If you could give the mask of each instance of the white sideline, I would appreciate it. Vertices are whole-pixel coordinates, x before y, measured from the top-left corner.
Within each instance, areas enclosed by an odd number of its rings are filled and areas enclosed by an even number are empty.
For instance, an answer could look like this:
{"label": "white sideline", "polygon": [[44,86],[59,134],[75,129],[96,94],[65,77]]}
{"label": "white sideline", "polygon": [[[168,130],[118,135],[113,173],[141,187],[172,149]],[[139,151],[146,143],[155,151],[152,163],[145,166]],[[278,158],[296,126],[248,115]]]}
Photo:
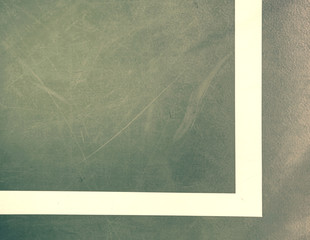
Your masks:
{"label": "white sideline", "polygon": [[229,216],[262,217],[262,150],[261,105],[262,77],[261,73],[262,65],[262,0],[235,0],[235,74],[236,141],[236,194],[190,193],[166,193],[126,192],[88,192],[54,191],[0,191],[0,214],[50,214],[73,215],[162,215],[185,216]]}

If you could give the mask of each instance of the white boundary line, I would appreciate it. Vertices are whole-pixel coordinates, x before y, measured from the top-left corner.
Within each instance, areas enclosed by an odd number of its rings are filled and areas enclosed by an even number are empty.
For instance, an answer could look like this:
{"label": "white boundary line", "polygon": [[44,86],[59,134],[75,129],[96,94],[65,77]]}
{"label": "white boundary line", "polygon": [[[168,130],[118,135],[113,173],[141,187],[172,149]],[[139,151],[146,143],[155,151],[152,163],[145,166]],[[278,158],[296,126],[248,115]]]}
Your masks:
{"label": "white boundary line", "polygon": [[84,215],[163,215],[186,216],[233,216],[262,217],[262,172],[261,99],[261,86],[262,22],[262,0],[235,0],[235,34],[236,38],[235,53],[236,81],[235,85],[236,129],[236,194],[192,193],[162,193],[132,192],[108,192],[36,191],[0,191],[0,214],[49,214]]}

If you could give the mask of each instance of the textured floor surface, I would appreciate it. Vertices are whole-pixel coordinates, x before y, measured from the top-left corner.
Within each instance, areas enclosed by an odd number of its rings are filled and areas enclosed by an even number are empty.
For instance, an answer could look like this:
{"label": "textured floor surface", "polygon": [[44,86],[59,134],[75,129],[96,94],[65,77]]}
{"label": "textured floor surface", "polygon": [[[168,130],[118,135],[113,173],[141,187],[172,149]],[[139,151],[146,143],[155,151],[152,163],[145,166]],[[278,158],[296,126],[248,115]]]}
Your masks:
{"label": "textured floor surface", "polygon": [[304,240],[310,239],[309,194],[309,162],[310,158],[309,151],[309,63],[310,53],[308,44],[310,36],[309,17],[310,8],[309,1],[303,0],[264,0],[263,21],[263,138],[263,200],[264,218],[257,218],[167,217],[81,216],[2,216],[0,223],[2,239],[126,239],[156,239],[231,240]]}
{"label": "textured floor surface", "polygon": [[60,1],[1,1],[1,50],[0,130],[1,158],[0,189],[48,190],[85,190],[142,191],[234,192],[234,1],[178,1],[174,0],[148,1]]}

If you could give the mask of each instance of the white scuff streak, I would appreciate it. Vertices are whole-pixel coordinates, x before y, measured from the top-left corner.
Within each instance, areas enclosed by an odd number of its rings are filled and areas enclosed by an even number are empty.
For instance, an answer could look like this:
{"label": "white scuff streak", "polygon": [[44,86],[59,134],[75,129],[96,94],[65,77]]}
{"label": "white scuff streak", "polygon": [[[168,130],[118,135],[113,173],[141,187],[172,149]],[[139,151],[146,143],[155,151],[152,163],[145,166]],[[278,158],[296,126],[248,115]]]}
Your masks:
{"label": "white scuff streak", "polygon": [[199,109],[201,105],[202,100],[209,87],[211,82],[214,78],[218,72],[232,54],[230,53],[221,59],[216,65],[207,77],[199,86],[197,90],[192,93],[190,97],[188,106],[185,115],[181,124],[177,130],[174,136],[174,141],[176,141],[180,139],[192,126],[199,112]]}
{"label": "white scuff streak", "polygon": [[152,106],[152,104],[158,100],[161,95],[167,91],[170,87],[172,85],[177,81],[179,80],[179,77],[183,75],[183,71],[178,77],[167,86],[150,102],[129,122],[128,123],[128,124],[121,129],[107,141],[90,154],[83,160],[85,160],[91,157],[103,148],[117,137],[121,134],[134,122],[148,109]]}
{"label": "white scuff streak", "polygon": [[42,85],[36,84],[34,83],[35,86],[48,93],[48,94],[53,96],[64,103],[68,104],[69,106],[70,104],[67,100],[51,89],[45,86],[46,85]]}

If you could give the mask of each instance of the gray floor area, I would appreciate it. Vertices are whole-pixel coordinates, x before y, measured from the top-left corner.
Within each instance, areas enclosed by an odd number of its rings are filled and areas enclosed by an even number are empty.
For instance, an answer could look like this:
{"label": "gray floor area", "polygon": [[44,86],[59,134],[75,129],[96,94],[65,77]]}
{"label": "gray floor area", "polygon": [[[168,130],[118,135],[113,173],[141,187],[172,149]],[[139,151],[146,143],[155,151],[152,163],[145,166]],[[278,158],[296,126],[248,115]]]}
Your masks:
{"label": "gray floor area", "polygon": [[309,14],[310,10],[309,1],[303,0],[263,0],[263,120],[263,218],[200,217],[162,217],[90,216],[1,216],[0,221],[0,232],[4,240],[29,239],[117,239],[156,240],[160,239],[195,240],[304,240],[310,239],[309,224],[309,185],[310,179],[309,170],[309,122],[309,63],[310,53],[308,44],[310,35],[309,20]]}

